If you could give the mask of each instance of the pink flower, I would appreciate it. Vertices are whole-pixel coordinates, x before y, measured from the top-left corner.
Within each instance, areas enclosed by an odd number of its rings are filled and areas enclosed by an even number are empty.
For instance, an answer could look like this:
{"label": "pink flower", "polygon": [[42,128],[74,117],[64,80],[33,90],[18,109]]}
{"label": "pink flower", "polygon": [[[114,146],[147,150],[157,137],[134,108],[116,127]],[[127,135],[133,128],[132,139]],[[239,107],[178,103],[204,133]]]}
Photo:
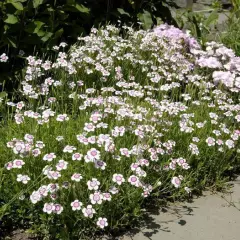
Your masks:
{"label": "pink flower", "polygon": [[125,183],[125,178],[124,180],[123,175],[119,174],[114,174],[112,179],[114,183],[115,182],[119,185],[121,185],[124,181]]}
{"label": "pink flower", "polygon": [[89,191],[90,190],[98,190],[100,183],[96,178],[92,178],[90,182],[90,179],[87,183]]}
{"label": "pink flower", "polygon": [[71,178],[71,180],[78,182],[80,182],[81,178],[82,180],[82,175],[78,173],[74,173]]}
{"label": "pink flower", "polygon": [[71,206],[73,211],[80,210],[83,204],[81,204],[83,203],[78,200],[75,200],[75,201],[71,203]]}
{"label": "pink flower", "polygon": [[171,182],[174,186],[175,188],[179,188],[181,183],[181,180],[177,177],[173,177],[171,181]]}
{"label": "pink flower", "polygon": [[139,180],[139,178],[137,176],[133,175],[131,175],[128,179],[128,181],[130,184],[135,186],[138,187],[140,183]]}
{"label": "pink flower", "polygon": [[45,155],[44,154],[43,160],[46,161],[51,162],[54,158],[55,160],[56,156],[55,153],[50,153]]}
{"label": "pink flower", "polygon": [[96,213],[96,212],[92,207],[92,205],[88,205],[87,207],[82,209],[82,211],[85,217],[93,218],[92,217],[94,216],[92,215]]}
{"label": "pink flower", "polygon": [[74,153],[72,156],[72,160],[75,160],[80,161],[82,159],[83,155],[79,153]]}
{"label": "pink flower", "polygon": [[106,218],[103,218],[99,217],[97,223],[98,226],[103,229],[104,227],[108,226],[108,223]]}
{"label": "pink flower", "polygon": [[45,203],[44,205],[43,212],[45,212],[49,214],[51,214],[55,209],[54,204],[52,203]]}
{"label": "pink flower", "polygon": [[90,199],[92,204],[101,204],[103,199],[103,197],[101,193],[97,192],[93,193],[95,194],[90,194]]}
{"label": "pink flower", "polygon": [[53,212],[57,214],[61,214],[62,210],[63,212],[63,207],[59,204],[54,204],[53,208],[54,206]]}

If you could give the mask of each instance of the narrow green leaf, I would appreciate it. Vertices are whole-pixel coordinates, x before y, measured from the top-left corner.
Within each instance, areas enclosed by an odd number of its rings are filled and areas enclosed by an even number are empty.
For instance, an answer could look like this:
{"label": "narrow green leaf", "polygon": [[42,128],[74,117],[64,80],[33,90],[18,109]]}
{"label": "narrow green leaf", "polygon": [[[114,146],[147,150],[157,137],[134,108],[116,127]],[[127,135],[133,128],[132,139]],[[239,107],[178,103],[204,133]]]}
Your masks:
{"label": "narrow green leaf", "polygon": [[11,14],[7,14],[7,18],[4,22],[8,23],[9,24],[16,24],[18,21],[18,19],[15,15]]}

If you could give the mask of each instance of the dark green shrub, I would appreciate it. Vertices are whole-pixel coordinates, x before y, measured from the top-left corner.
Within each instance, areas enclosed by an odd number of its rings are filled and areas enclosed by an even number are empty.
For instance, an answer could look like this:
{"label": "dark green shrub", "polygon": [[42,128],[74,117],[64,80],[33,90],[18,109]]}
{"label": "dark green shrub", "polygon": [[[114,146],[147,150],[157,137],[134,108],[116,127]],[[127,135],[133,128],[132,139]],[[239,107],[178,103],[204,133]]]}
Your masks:
{"label": "dark green shrub", "polygon": [[[0,83],[9,78],[16,80],[17,76],[24,65],[22,53],[25,52],[25,56],[36,54],[41,55],[41,57],[51,57],[50,52],[46,52],[53,46],[61,41],[67,41],[69,45],[74,42],[78,36],[87,34],[92,26],[97,26],[110,22],[114,24],[118,23],[139,26],[138,22],[141,21],[143,28],[150,28],[161,20],[169,23],[174,24],[169,7],[174,5],[172,1],[165,0],[163,1],[158,0],[144,1],[121,0],[117,1],[109,0],[90,0],[86,1],[78,0],[1,0],[0,5],[0,38],[0,55],[5,52],[9,57],[8,65],[0,63]],[[12,82],[7,82],[6,86],[10,92],[13,88]],[[15,88],[17,82],[15,80]]]}

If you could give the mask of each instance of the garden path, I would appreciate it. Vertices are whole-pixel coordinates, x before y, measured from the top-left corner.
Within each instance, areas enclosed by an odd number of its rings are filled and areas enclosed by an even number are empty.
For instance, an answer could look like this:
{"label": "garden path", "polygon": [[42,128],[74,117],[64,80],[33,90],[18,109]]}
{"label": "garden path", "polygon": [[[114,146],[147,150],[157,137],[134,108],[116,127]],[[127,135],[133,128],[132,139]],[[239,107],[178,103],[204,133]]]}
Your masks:
{"label": "garden path", "polygon": [[240,176],[236,181],[232,182],[233,186],[230,190],[231,193],[223,194],[218,192],[218,193],[213,194],[209,192],[205,192],[203,197],[193,199],[193,203],[185,203],[175,204],[157,213],[151,213],[146,219],[146,227],[138,231],[135,232],[133,237],[125,236],[123,240],[180,240],[240,240]]}

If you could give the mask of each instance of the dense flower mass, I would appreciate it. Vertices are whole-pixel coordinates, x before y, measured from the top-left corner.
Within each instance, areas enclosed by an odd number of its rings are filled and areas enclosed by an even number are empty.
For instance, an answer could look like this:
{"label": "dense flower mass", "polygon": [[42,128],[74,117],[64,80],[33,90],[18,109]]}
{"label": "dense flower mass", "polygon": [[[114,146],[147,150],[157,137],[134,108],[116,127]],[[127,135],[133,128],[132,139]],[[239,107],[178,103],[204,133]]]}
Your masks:
{"label": "dense flower mass", "polygon": [[[24,189],[26,185],[32,185],[25,191],[31,203],[40,207],[44,213],[55,216],[59,214],[70,217],[79,225],[91,222],[101,229],[116,227],[127,222],[128,217],[137,215],[142,202],[151,195],[163,196],[187,195],[204,179],[212,180],[233,164],[233,158],[239,154],[240,118],[239,92],[240,88],[240,58],[235,56],[233,51],[215,42],[208,43],[204,51],[194,38],[178,29],[167,25],[162,25],[151,31],[136,31],[128,27],[123,27],[122,31],[113,26],[98,30],[94,28],[89,36],[79,38],[79,43],[72,47],[69,54],[60,51],[61,45],[56,47],[57,57],[55,62],[45,61],[32,56],[28,57],[28,65],[22,86],[21,93],[26,101],[16,103],[8,102],[7,106],[15,109],[15,125],[18,130],[7,143],[12,156],[5,165],[8,174],[14,175],[20,189]],[[194,168],[199,168],[198,172],[194,173]]]}

